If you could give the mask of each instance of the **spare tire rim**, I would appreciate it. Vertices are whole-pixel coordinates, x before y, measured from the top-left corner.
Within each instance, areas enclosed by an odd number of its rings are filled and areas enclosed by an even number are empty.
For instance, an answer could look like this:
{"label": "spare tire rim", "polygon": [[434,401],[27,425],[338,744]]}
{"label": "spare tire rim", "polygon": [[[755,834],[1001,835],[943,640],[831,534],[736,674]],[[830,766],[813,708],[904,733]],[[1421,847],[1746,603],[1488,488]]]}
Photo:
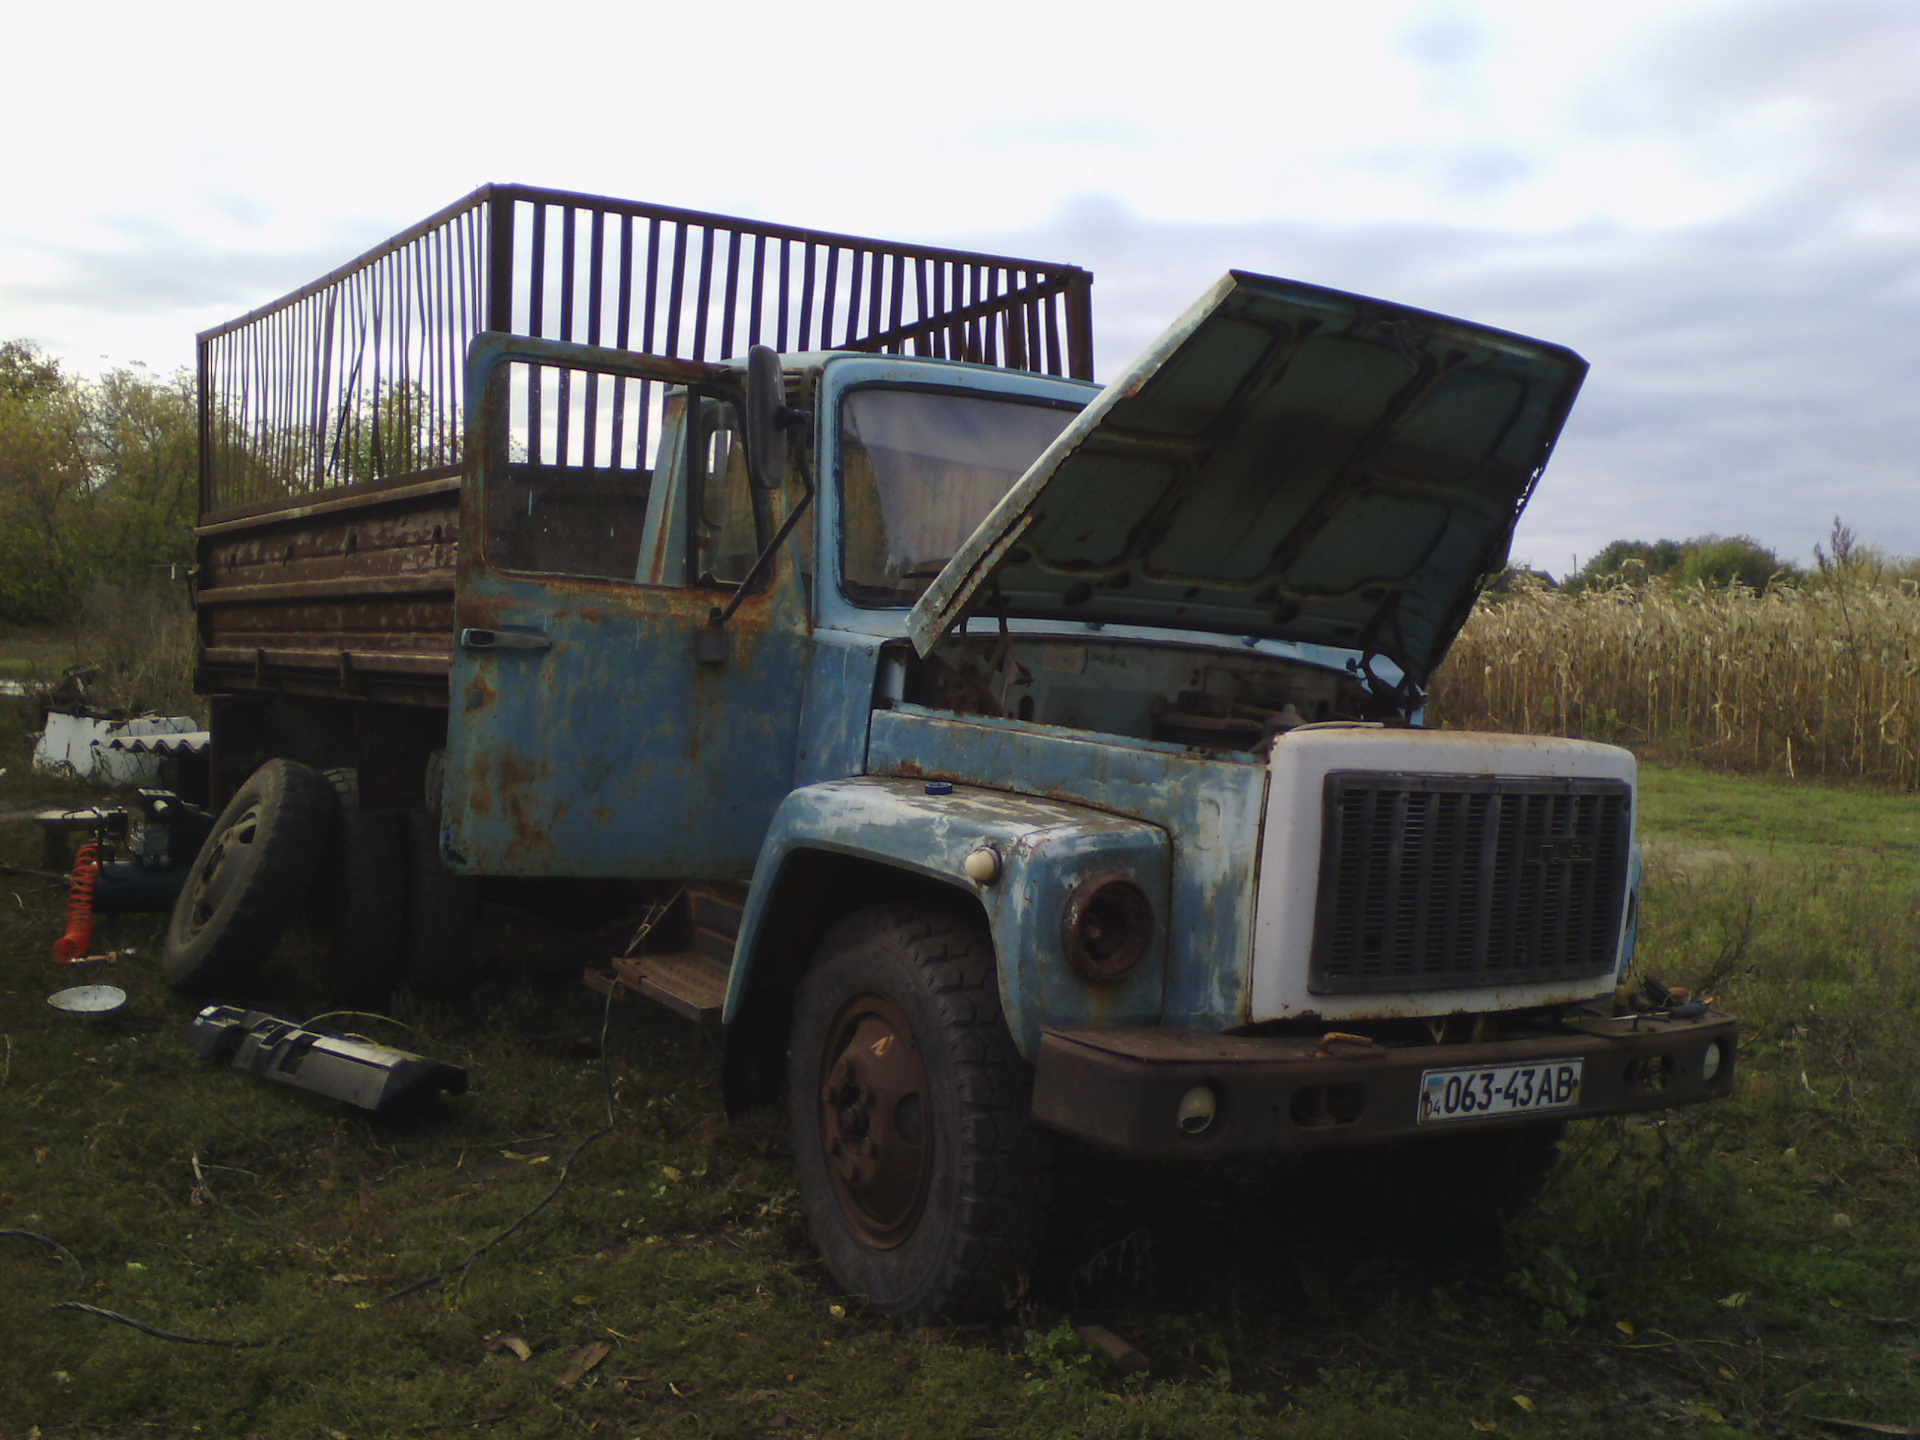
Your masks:
{"label": "spare tire rim", "polygon": [[823,1076],[819,1107],[821,1143],[831,1184],[845,1219],[859,1237],[875,1249],[894,1249],[911,1234],[923,1210],[930,1186],[932,1147],[929,1124],[926,1072],[904,1013],[887,997],[868,991],[843,1003],[828,1030],[820,1068]]}
{"label": "spare tire rim", "polygon": [[204,852],[204,858],[193,877],[186,910],[191,932],[196,933],[208,923],[226,900],[253,844],[260,824],[261,807],[257,803],[250,806],[231,824],[217,834]]}

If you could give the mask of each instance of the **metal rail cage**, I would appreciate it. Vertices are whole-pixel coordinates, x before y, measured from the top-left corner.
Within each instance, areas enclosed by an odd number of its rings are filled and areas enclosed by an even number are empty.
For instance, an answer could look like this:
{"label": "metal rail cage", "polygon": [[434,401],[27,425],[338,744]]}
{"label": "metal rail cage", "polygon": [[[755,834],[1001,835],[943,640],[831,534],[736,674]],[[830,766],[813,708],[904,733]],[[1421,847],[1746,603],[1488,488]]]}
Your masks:
{"label": "metal rail cage", "polygon": [[[1075,267],[803,230],[658,206],[513,185],[486,186],[316,282],[199,337],[200,473],[197,587],[202,692],[283,692],[444,707],[451,641],[461,458],[463,365],[470,342],[483,330],[591,344],[695,362],[727,360],[762,342],[781,350],[838,349],[957,359],[1084,378],[1091,377],[1090,274]],[[572,383],[564,370],[523,380],[530,443],[559,448],[558,463],[644,470],[650,467],[663,395],[657,382]],[[543,400],[555,424],[547,435],[539,422]]]}
{"label": "metal rail cage", "polygon": [[202,518],[211,519],[340,486],[449,473],[461,462],[460,372],[468,344],[481,330],[599,344],[677,359],[725,361],[762,342],[781,350],[835,349],[940,357],[1091,379],[1090,273],[1076,267],[805,230],[661,206],[516,185],[490,185],[473,193],[323,278],[198,337]]}

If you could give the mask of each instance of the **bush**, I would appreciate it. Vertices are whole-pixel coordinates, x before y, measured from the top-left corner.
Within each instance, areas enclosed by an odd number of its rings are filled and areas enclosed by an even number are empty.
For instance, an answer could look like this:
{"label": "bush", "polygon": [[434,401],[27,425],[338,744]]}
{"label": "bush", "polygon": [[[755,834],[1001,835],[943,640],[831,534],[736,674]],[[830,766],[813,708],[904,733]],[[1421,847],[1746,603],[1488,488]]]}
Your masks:
{"label": "bush", "polygon": [[76,664],[93,673],[87,690],[90,703],[124,712],[195,716],[205,722],[204,701],[192,692],[197,645],[194,615],[184,582],[145,581],[122,585],[96,579],[87,591],[74,634],[73,649]]}

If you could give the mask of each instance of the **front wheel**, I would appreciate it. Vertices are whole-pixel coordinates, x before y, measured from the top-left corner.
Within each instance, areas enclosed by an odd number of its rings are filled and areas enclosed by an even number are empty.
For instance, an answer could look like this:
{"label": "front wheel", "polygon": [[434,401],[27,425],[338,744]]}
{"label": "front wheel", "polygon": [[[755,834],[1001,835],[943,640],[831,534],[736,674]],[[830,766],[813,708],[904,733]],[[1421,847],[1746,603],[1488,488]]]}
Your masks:
{"label": "front wheel", "polygon": [[789,1062],[789,1090],[797,1179],[813,1237],[836,1281],[883,1313],[914,1323],[988,1315],[1006,1306],[1031,1263],[1044,1217],[1051,1141],[1030,1119],[1032,1070],[1016,1051],[1001,1015],[992,943],[978,920],[960,911],[894,903],[861,912],[835,926],[821,945],[798,993]]}

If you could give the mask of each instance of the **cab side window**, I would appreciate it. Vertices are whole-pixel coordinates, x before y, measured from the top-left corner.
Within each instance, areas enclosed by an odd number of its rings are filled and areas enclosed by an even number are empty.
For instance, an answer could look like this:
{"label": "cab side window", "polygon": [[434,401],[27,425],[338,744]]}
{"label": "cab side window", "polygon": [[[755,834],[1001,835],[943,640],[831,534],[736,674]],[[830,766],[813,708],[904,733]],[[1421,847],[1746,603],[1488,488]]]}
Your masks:
{"label": "cab side window", "polygon": [[490,554],[500,568],[528,573],[631,580],[636,570],[655,472],[662,386],[654,382],[515,360],[496,369],[490,393],[492,457],[488,502]]}
{"label": "cab side window", "polygon": [[517,573],[620,580],[639,584],[731,587],[743,581],[765,540],[768,507],[750,484],[734,404],[655,381],[515,360],[497,368],[490,391],[489,552],[494,565]]}
{"label": "cab side window", "polygon": [[743,582],[764,544],[764,504],[750,482],[739,417],[733,404],[705,399],[701,404],[700,428],[694,449],[695,461],[690,489],[690,568],[699,585],[732,586]]}

